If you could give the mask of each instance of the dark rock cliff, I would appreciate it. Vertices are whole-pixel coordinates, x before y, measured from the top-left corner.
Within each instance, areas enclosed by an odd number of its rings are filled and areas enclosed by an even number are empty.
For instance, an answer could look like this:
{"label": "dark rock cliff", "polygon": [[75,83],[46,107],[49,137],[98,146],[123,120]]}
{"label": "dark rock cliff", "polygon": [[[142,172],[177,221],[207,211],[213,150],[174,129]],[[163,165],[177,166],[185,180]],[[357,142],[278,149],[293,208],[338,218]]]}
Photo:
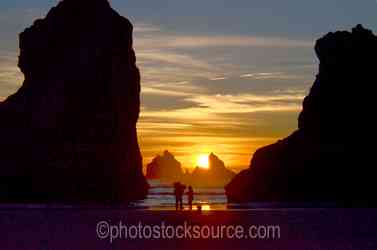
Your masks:
{"label": "dark rock cliff", "polygon": [[0,200],[4,202],[14,201],[19,202],[124,202],[142,198],[146,195],[148,186],[142,173],[142,160],[138,144],[136,127],[140,106],[140,76],[132,43],[132,24],[112,9],[107,0],[64,0],[50,10],[46,17],[35,21],[33,25],[20,34],[20,47],[19,66],[25,77],[24,82],[19,90],[0,104]]}
{"label": "dark rock cliff", "polygon": [[316,53],[320,61],[319,74],[303,104],[303,109],[298,120],[298,130],[288,137],[272,145],[257,150],[251,162],[250,168],[238,174],[226,188],[226,193],[229,200],[234,202],[257,201],[323,201],[334,202],[341,206],[376,205],[375,186],[376,173],[372,147],[368,144],[375,141],[373,116],[375,105],[374,88],[377,78],[375,72],[377,53],[377,37],[370,31],[359,25],[350,32],[345,31],[328,34],[317,41],[315,48]]}

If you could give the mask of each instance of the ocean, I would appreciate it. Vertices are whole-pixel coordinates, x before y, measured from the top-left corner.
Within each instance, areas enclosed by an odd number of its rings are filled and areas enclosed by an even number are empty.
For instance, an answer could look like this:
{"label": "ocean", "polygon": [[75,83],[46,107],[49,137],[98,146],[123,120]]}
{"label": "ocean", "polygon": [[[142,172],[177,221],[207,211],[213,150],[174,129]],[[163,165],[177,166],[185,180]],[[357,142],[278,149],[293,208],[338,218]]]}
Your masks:
{"label": "ocean", "polygon": [[[292,208],[331,208],[336,207],[336,204],[331,202],[252,202],[239,204],[235,203],[228,203],[226,197],[224,187],[198,188],[194,188],[194,194],[193,209],[196,210],[199,205],[203,211],[218,210],[238,210],[261,209]],[[157,180],[149,180],[150,188],[149,193],[146,199],[132,203],[130,207],[136,209],[159,210],[175,210],[175,200],[173,184],[162,183]],[[184,195],[183,199],[184,205],[184,210],[188,209],[187,195]]]}
{"label": "ocean", "polygon": [[[149,193],[146,199],[133,203],[133,205],[136,208],[156,210],[166,210],[175,209],[175,200],[173,184],[168,184],[162,183],[157,180],[149,180],[150,187]],[[202,210],[222,210],[227,208],[227,199],[225,193],[224,187],[198,188],[194,188],[194,194],[193,209],[197,209],[198,204],[202,207]],[[184,195],[183,200],[186,209],[188,209],[187,200],[187,195]]]}

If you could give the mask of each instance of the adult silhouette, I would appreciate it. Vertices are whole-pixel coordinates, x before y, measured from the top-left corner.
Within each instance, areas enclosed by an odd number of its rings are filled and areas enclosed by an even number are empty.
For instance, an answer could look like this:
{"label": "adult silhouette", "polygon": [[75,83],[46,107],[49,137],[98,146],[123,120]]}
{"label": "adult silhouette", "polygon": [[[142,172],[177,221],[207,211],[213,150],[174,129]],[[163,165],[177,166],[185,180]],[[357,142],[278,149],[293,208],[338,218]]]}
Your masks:
{"label": "adult silhouette", "polygon": [[186,187],[182,184],[179,182],[175,182],[174,185],[174,192],[176,203],[176,210],[180,209],[181,211],[183,208],[183,197],[184,191]]}

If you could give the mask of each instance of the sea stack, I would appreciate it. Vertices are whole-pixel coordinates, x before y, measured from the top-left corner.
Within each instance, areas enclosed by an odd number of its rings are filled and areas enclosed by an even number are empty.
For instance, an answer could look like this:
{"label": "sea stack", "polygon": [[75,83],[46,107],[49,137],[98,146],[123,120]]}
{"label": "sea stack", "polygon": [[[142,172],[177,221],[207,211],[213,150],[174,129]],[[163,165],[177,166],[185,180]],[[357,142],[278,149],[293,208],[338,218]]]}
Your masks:
{"label": "sea stack", "polygon": [[136,64],[136,58],[132,44],[132,24],[111,8],[107,0],[64,0],[50,10],[45,18],[36,20],[33,25],[20,34],[20,53],[18,65],[24,75],[25,79],[20,89],[0,104],[0,202],[69,202],[122,203],[146,197],[148,185],[142,173],[142,160],[138,145],[136,128],[140,107],[140,74]]}
{"label": "sea stack", "polygon": [[298,129],[290,136],[272,145],[259,149],[254,155],[249,169],[238,174],[226,188],[226,193],[229,201],[235,202],[258,201],[332,202],[340,206],[376,206],[375,184],[376,174],[374,162],[373,144],[375,140],[372,114],[375,113],[375,86],[377,79],[375,72],[377,53],[377,37],[370,31],[359,25],[350,32],[346,31],[330,33],[318,40],[315,46],[315,51],[320,61],[319,74],[303,104],[303,109],[298,119]]}
{"label": "sea stack", "polygon": [[158,179],[164,182],[172,182],[181,181],[183,177],[183,171],[180,162],[176,160],[173,154],[166,150],[162,155],[158,155],[147,165],[146,178],[149,179]]}
{"label": "sea stack", "polygon": [[208,156],[209,168],[205,169],[198,167],[196,167],[189,177],[188,183],[193,186],[200,187],[223,187],[230,182],[235,175],[235,173],[227,168],[222,160],[218,156],[212,153]]}

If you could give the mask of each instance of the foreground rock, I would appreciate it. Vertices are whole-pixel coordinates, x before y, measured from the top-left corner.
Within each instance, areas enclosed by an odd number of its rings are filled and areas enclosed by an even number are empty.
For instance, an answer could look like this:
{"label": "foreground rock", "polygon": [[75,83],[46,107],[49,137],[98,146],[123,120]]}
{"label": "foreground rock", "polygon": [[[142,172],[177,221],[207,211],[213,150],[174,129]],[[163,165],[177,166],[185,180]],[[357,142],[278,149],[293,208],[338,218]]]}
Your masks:
{"label": "foreground rock", "polygon": [[375,72],[375,61],[377,57],[377,37],[360,25],[349,32],[337,32],[328,34],[316,43],[315,50],[320,61],[319,73],[309,94],[304,100],[303,109],[299,117],[298,130],[288,137],[274,144],[258,150],[255,154],[251,162],[250,168],[238,174],[226,188],[226,193],[229,200],[234,202],[257,201],[328,201],[347,206],[360,205],[376,205],[375,184],[376,174],[372,148],[368,145],[368,141],[374,141],[372,115],[375,111],[374,94],[373,88],[377,79]]}
{"label": "foreground rock", "polygon": [[132,25],[128,20],[115,12],[106,0],[64,0],[51,10],[44,19],[38,20],[20,35],[20,49],[19,66],[25,77],[22,87],[13,95],[0,104],[0,198],[2,202],[122,202],[143,198],[146,194],[148,186],[142,172],[142,161],[137,140],[136,124],[139,116],[140,75],[135,63],[136,59],[132,46]]}

